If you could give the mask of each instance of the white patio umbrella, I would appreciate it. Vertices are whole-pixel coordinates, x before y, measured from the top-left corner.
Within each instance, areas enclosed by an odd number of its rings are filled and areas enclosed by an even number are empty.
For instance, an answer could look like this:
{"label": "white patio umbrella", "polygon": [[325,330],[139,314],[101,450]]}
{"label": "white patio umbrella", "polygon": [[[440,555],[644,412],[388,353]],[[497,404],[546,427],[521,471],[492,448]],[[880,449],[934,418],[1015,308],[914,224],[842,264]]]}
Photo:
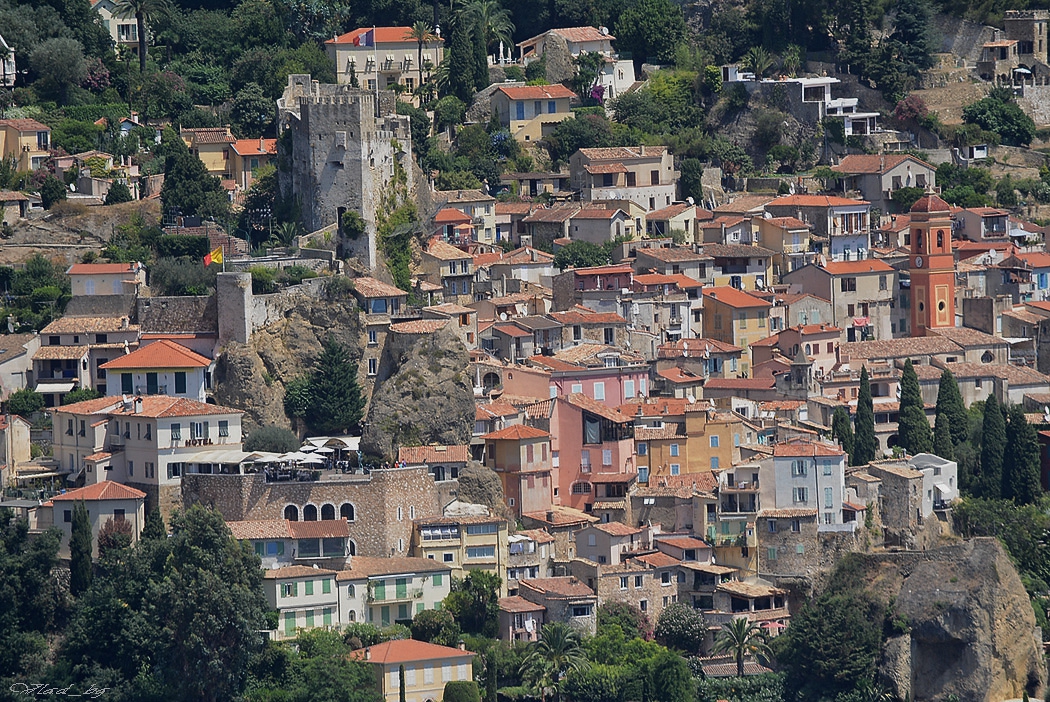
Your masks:
{"label": "white patio umbrella", "polygon": [[297,451],[284,454],[279,457],[279,460],[284,461],[300,462],[302,460],[310,457],[311,455]]}
{"label": "white patio umbrella", "polygon": [[316,448],[315,453],[334,453],[335,449],[327,447]]}
{"label": "white patio umbrella", "polygon": [[325,462],[323,458],[316,456],[309,456],[305,458],[298,461],[299,463],[306,464],[324,464]]}

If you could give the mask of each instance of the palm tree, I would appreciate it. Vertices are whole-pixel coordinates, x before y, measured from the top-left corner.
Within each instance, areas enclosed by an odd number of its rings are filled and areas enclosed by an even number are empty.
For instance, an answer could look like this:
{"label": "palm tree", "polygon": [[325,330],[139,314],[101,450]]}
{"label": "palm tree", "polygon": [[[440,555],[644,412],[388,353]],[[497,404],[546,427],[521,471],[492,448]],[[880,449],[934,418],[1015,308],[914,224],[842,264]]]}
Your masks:
{"label": "palm tree", "polygon": [[587,667],[588,661],[582,647],[579,632],[562,622],[553,622],[542,627],[539,640],[534,643],[523,661],[521,671],[524,679],[537,689],[544,700],[550,695],[556,695],[562,679],[568,672],[582,670]]}
{"label": "palm tree", "polygon": [[744,617],[738,617],[722,625],[722,629],[715,643],[713,650],[717,653],[730,653],[735,657],[738,677],[744,677],[744,665],[745,657],[752,656],[767,660],[771,657],[771,651],[760,626]]}
{"label": "palm tree", "polygon": [[790,77],[795,77],[803,62],[804,56],[804,51],[800,45],[792,44],[786,48],[781,60],[783,69],[787,72]]}
{"label": "palm tree", "polygon": [[417,68],[419,72],[419,87],[422,87],[424,82],[423,67],[423,52],[426,45],[439,39],[429,24],[423,21],[417,21],[412,26],[406,37],[417,42],[418,47],[417,58]]}
{"label": "palm tree", "polygon": [[762,79],[775,63],[774,57],[767,50],[760,46],[755,46],[748,50],[743,59],[743,63],[754,73],[756,79]]}
{"label": "palm tree", "polygon": [[120,18],[126,18],[135,17],[137,28],[140,71],[144,73],[146,69],[147,47],[146,24],[151,20],[167,12],[168,8],[167,0],[117,0],[114,16]]}
{"label": "palm tree", "polygon": [[484,33],[486,44],[486,50],[495,43],[501,41],[509,43],[516,26],[512,23],[510,12],[500,4],[498,0],[470,0],[467,4],[463,5],[458,14],[462,17],[476,20],[480,22]]}

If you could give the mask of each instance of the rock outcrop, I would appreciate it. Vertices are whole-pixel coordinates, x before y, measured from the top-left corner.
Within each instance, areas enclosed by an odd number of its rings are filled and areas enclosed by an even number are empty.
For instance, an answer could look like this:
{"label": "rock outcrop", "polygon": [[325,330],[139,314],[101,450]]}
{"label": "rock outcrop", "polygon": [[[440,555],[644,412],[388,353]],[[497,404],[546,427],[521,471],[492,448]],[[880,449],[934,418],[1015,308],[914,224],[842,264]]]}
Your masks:
{"label": "rock outcrop", "polygon": [[468,370],[468,353],[459,338],[446,328],[433,333],[421,334],[391,334],[385,349],[362,437],[361,449],[365,454],[390,460],[395,459],[398,447],[405,445],[446,444],[466,444],[470,441],[475,409],[473,391]]}
{"label": "rock outcrop", "polygon": [[249,344],[230,343],[224,349],[215,371],[215,400],[220,404],[245,410],[244,425],[246,433],[259,426],[292,426],[283,409],[285,384],[311,369],[321,350],[324,340],[330,335],[346,347],[352,359],[360,359],[362,350],[362,328],[359,322],[360,311],[352,300],[328,300],[304,298],[284,312],[284,318],[253,333]]}
{"label": "rock outcrop", "polygon": [[1025,691],[1034,699],[1042,698],[1047,676],[1041,648],[1041,633],[1036,624],[1031,604],[1018,574],[1001,544],[993,538],[980,538],[956,545],[920,552],[860,555],[866,593],[890,606],[909,623],[907,633],[890,637],[884,645],[879,676],[896,699],[910,699],[916,702],[951,699],[991,702],[1021,698]]}

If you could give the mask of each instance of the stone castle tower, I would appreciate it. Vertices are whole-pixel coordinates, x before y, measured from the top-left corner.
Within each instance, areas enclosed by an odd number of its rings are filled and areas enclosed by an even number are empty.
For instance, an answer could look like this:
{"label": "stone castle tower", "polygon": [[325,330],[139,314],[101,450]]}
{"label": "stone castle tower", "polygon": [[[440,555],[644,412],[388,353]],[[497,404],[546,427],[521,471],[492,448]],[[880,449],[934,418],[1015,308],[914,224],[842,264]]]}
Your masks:
{"label": "stone castle tower", "polygon": [[282,135],[279,148],[290,143],[290,174],[283,182],[284,189],[301,202],[303,226],[310,232],[340,223],[343,212],[356,211],[367,224],[367,233],[356,238],[339,235],[343,254],[355,258],[371,269],[376,263],[376,217],[383,197],[390,187],[397,169],[405,175],[407,192],[413,190],[411,135],[409,117],[395,115],[395,95],[387,90],[377,94],[346,85],[319,84],[308,75],[292,74],[278,106],[278,123]]}

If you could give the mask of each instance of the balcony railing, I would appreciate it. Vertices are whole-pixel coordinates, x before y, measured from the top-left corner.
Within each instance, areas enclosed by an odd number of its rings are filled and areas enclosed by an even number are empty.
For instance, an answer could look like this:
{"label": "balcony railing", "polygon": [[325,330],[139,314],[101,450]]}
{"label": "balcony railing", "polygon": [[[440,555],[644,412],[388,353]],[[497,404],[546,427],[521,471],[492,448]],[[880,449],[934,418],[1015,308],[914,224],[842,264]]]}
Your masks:
{"label": "balcony railing", "polygon": [[743,492],[759,492],[759,481],[741,481],[731,485],[720,485],[719,490],[723,492],[734,492],[738,493]]}

